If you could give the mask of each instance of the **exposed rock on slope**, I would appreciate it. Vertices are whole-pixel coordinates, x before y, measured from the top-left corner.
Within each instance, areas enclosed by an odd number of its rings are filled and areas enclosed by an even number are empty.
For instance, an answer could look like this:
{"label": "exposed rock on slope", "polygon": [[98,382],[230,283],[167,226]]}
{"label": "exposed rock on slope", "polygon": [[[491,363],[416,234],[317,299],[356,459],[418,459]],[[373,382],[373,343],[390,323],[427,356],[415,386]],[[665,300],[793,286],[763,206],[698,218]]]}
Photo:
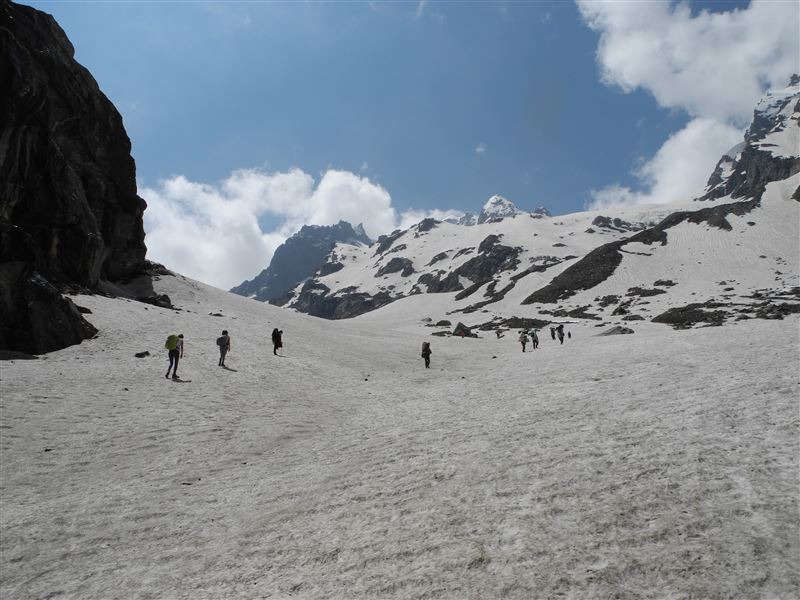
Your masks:
{"label": "exposed rock on slope", "polygon": [[358,244],[370,245],[371,241],[360,224],[355,228],[349,223],[342,221],[333,226],[305,225],[276,249],[269,266],[253,279],[246,281],[229,291],[240,295],[252,297],[260,301],[272,301],[278,299],[294,286],[313,275],[324,262],[326,257],[337,243]]}
{"label": "exposed rock on slope", "polygon": [[130,144],[119,114],[86,69],[74,61],[74,49],[63,31],[51,16],[31,8],[8,2],[0,2],[0,282],[0,348],[28,352],[47,352],[81,341],[95,332],[67,299],[62,299],[57,288],[72,286],[94,289],[105,280],[114,281],[135,276],[145,269],[145,247],[142,217],[146,204],[137,194],[134,162],[130,155]]}
{"label": "exposed rock on slope", "polygon": [[745,141],[732,149],[721,158],[710,178],[705,193],[699,200],[711,200],[730,195],[735,198],[760,196],[768,182],[786,179],[800,171],[796,133],[800,119],[800,93],[798,89],[800,77],[793,75],[787,88],[778,92],[767,94],[758,104],[754,112],[753,121],[745,135]]}

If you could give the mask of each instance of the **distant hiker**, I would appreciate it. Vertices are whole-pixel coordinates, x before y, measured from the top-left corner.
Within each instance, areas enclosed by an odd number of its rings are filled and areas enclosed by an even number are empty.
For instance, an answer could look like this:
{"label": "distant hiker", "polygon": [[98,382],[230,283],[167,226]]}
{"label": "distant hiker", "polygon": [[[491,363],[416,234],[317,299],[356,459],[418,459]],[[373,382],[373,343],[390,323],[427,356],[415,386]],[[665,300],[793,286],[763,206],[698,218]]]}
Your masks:
{"label": "distant hiker", "polygon": [[220,352],[220,356],[219,360],[218,365],[223,367],[226,365],[224,363],[226,354],[230,351],[231,347],[231,340],[229,334],[227,330],[223,330],[221,336],[217,338],[216,342]]}
{"label": "distant hiker", "polygon": [[556,339],[556,334],[555,329],[554,327],[550,327],[551,338],[554,340]]}
{"label": "distant hiker", "polygon": [[533,349],[537,349],[539,344],[538,336],[537,334],[537,330],[533,329],[532,328],[529,332],[530,340],[531,338],[532,347]]}
{"label": "distant hiker", "polygon": [[282,347],[282,335],[283,331],[276,328],[272,331],[273,354],[277,356],[277,350]]}
{"label": "distant hiker", "polygon": [[559,324],[556,328],[556,333],[559,340],[562,345],[563,343],[564,337],[564,333],[563,324]]}
{"label": "distant hiker", "polygon": [[500,330],[496,330],[496,335],[497,339],[499,339],[503,337],[503,335],[501,331]]}
{"label": "distant hiker", "polygon": [[165,347],[168,351],[169,365],[165,378],[170,378],[170,370],[172,370],[172,379],[180,379],[177,375],[177,370],[179,359],[183,357],[184,342],[182,333],[178,335],[172,334],[166,339]]}
{"label": "distant hiker", "polygon": [[567,332],[567,336],[570,340],[571,338],[571,332]]}
{"label": "distant hiker", "polygon": [[422,342],[422,350],[421,355],[424,359],[425,363],[425,368],[430,368],[430,357],[432,353],[429,342]]}
{"label": "distant hiker", "polygon": [[528,340],[528,338],[525,332],[523,330],[520,334],[519,339],[520,344],[521,342],[522,348],[522,352],[525,352],[526,345]]}

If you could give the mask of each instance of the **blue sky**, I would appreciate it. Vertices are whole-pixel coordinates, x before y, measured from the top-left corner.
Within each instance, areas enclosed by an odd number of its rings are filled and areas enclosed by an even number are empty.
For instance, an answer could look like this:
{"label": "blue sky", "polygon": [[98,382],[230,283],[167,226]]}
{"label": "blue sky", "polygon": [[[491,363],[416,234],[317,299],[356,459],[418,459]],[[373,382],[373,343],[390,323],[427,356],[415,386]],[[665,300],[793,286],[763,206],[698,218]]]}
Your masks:
{"label": "blue sky", "polygon": [[[688,192],[664,187],[660,171],[674,167],[678,149],[658,154],[672,137],[715,139],[705,151],[703,184],[727,142],[741,135],[748,111],[709,103],[701,97],[743,93],[733,64],[729,84],[675,95],[669,89],[704,85],[705,78],[672,69],[655,80],[647,60],[658,62],[661,51],[640,54],[633,42],[637,27],[692,36],[686,50],[702,54],[708,27],[731,39],[723,13],[742,21],[744,29],[756,29],[770,9],[782,20],[797,13],[797,3],[693,2],[686,6],[650,3],[651,16],[630,17],[620,3],[598,5],[563,2],[225,2],[34,2],[30,4],[54,15],[75,46],[77,60],[87,67],[122,114],[132,143],[141,193],[151,203],[189,203],[197,188],[235,202],[224,182],[241,169],[266,175],[303,172],[307,200],[319,203],[340,201],[317,193],[326,172],[347,173],[350,179],[329,183],[346,194],[374,193],[365,180],[385,192],[397,226],[404,212],[442,210],[476,211],[491,194],[501,194],[527,210],[543,204],[556,214],[576,211],[593,202],[665,201]],[[262,231],[261,252],[268,254],[301,221],[335,219],[335,209],[292,214],[265,201],[251,211]],[[753,58],[747,102],[765,87],[791,71],[798,59],[789,57],[770,67],[760,55]],[[796,51],[797,35],[787,30],[777,42],[764,42],[763,56]],[[604,38],[610,54],[605,60],[599,50]],[[392,227],[376,220],[372,233]]]}

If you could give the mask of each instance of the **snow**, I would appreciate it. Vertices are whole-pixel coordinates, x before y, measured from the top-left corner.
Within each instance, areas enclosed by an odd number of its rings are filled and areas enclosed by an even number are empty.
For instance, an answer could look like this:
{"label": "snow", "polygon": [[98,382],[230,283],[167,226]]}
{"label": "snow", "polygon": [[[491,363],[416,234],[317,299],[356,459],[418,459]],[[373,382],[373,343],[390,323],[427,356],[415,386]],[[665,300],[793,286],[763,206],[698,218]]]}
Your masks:
{"label": "snow", "polygon": [[762,113],[768,117],[777,121],[776,126],[761,139],[753,142],[753,146],[761,150],[769,152],[775,157],[788,158],[797,158],[800,153],[800,112],[795,111],[800,99],[800,86],[790,86],[781,91],[770,93],[760,101],[756,108],[756,113]]}
{"label": "snow", "polygon": [[[432,338],[421,320],[453,302],[449,294],[417,295],[349,321],[324,321],[243,298],[179,277],[162,277],[156,291],[169,294],[180,312],[102,296],[75,296],[101,334],[93,339],[35,361],[0,362],[0,475],[2,551],[0,555],[0,597],[287,598],[769,597],[796,598],[800,591],[797,315],[783,321],[747,321],[721,327],[679,331],[649,323],[634,323],[634,335],[599,337],[590,325],[567,325],[574,336],[562,346],[542,334],[540,350],[523,354],[514,336],[473,339]],[[184,384],[165,379],[164,338],[173,331],[186,334],[186,355],[179,368]],[[231,331],[230,371],[216,367],[216,337],[223,328]],[[284,329],[283,357],[272,356],[268,335],[274,326]],[[424,369],[418,352],[423,339],[432,340],[432,369]],[[144,349],[153,356],[138,360],[132,355]]]}

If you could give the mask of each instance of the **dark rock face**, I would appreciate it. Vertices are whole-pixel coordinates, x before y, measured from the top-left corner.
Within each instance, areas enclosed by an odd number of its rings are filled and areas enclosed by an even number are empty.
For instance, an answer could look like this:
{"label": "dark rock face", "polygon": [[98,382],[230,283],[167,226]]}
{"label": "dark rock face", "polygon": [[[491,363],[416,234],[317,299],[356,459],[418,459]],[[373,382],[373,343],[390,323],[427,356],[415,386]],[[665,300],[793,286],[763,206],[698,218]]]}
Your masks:
{"label": "dark rock face", "polygon": [[714,307],[714,305],[694,303],[681,307],[671,308],[652,319],[653,322],[672,325],[675,329],[687,328],[698,323],[707,323],[720,326],[728,315],[724,310],[705,310],[709,306]]}
{"label": "dark rock face", "polygon": [[453,271],[457,275],[466,277],[477,284],[482,284],[490,281],[495,274],[509,270],[515,270],[520,262],[518,257],[522,249],[499,244],[499,237],[491,234],[480,243],[478,255],[470,259]]}
{"label": "dark rock face", "polygon": [[137,195],[134,162],[130,155],[130,144],[119,114],[86,69],[74,60],[74,49],[61,28],[51,16],[31,8],[8,2],[0,2],[0,264],[3,268],[3,291],[0,306],[0,347],[25,352],[46,352],[75,344],[97,332],[80,315],[70,300],[62,299],[57,289],[67,286],[93,290],[99,283],[133,276],[144,270],[146,251],[142,218],[146,203]]}
{"label": "dark rock face", "polygon": [[0,314],[3,324],[0,330],[0,348],[31,354],[40,354],[64,348],[96,335],[98,330],[87,322],[70,299],[63,297],[55,287],[24,263],[17,261],[0,264]]}
{"label": "dark rock face", "polygon": [[432,218],[426,218],[420,222],[417,226],[417,233],[420,234],[431,230],[437,226],[439,222]]}
{"label": "dark rock face", "polygon": [[655,288],[650,289],[638,287],[628,288],[628,292],[624,295],[629,296],[648,297],[662,294],[667,293],[666,291],[661,289]]}
{"label": "dark rock face", "polygon": [[373,296],[365,293],[347,292],[333,296],[329,295],[330,289],[323,284],[309,280],[302,287],[295,302],[291,306],[300,311],[318,317],[329,319],[341,319],[353,317],[376,309],[396,299],[385,292],[381,292]]}
{"label": "dark rock face", "polygon": [[544,303],[554,303],[572,296],[582,290],[590,289],[601,283],[612,275],[622,260],[624,248],[627,244],[639,242],[649,245],[656,243],[667,245],[667,230],[685,221],[713,226],[726,230],[732,230],[725,216],[732,214],[740,216],[750,212],[759,205],[759,198],[748,201],[718,205],[695,211],[682,211],[671,214],[654,227],[642,231],[628,238],[605,244],[594,249],[577,262],[566,269],[547,285],[528,296],[521,304]]}
{"label": "dark rock face", "polygon": [[404,230],[395,230],[392,234],[379,236],[377,245],[376,250],[373,256],[376,256],[385,252],[391,247],[396,240],[407,232]]}
{"label": "dark rock face", "polygon": [[635,330],[622,326],[615,326],[597,335],[599,336],[620,335],[629,334],[633,334]]}
{"label": "dark rock face", "polygon": [[135,166],[130,154],[131,147],[118,112],[100,90],[89,72],[75,61],[72,44],[51,16],[24,6],[6,2],[0,5],[0,127],[0,190],[2,223],[14,227],[3,231],[2,259],[30,261],[43,276],[92,287],[101,279],[115,280],[141,271],[146,253],[142,218],[146,203],[136,193]]}
{"label": "dark rock face", "polygon": [[426,266],[430,266],[440,261],[448,258],[448,256],[446,252],[442,252],[437,254],[428,262]]}
{"label": "dark rock face", "polygon": [[603,216],[598,216],[593,220],[592,224],[597,227],[621,232],[638,231],[645,229],[647,227],[642,223],[631,223],[620,219]]}
{"label": "dark rock face", "polygon": [[400,272],[402,277],[409,277],[414,271],[412,262],[409,258],[394,257],[385,265],[376,272],[375,277],[381,277],[388,274]]}
{"label": "dark rock face", "polygon": [[[770,133],[798,125],[791,115],[800,111],[800,95],[796,93],[780,93],[764,97],[754,111],[753,120],[745,134],[744,142],[722,157],[708,181],[705,194],[697,200],[712,200],[729,195],[734,198],[753,198],[760,197],[767,183],[785,179],[800,171],[800,157],[779,157],[772,154],[768,147],[764,148],[759,145]],[[793,75],[788,86],[796,86],[797,75]]]}
{"label": "dark rock face", "polygon": [[427,286],[427,293],[444,293],[462,290],[465,288],[461,283],[459,277],[456,273],[450,272],[443,280],[441,277],[442,270],[437,274],[427,273],[420,276],[417,283],[422,284]]}
{"label": "dark rock face", "polygon": [[330,261],[333,265],[326,267],[326,259],[337,243],[357,244],[361,243],[369,245],[371,241],[366,235],[361,225],[354,227],[343,220],[335,225],[327,226],[305,225],[276,249],[269,266],[253,279],[244,282],[229,291],[244,296],[251,296],[260,301],[273,301],[282,297],[292,288],[305,279],[312,277],[319,268],[321,275],[329,274],[339,270],[335,267],[336,261]]}

